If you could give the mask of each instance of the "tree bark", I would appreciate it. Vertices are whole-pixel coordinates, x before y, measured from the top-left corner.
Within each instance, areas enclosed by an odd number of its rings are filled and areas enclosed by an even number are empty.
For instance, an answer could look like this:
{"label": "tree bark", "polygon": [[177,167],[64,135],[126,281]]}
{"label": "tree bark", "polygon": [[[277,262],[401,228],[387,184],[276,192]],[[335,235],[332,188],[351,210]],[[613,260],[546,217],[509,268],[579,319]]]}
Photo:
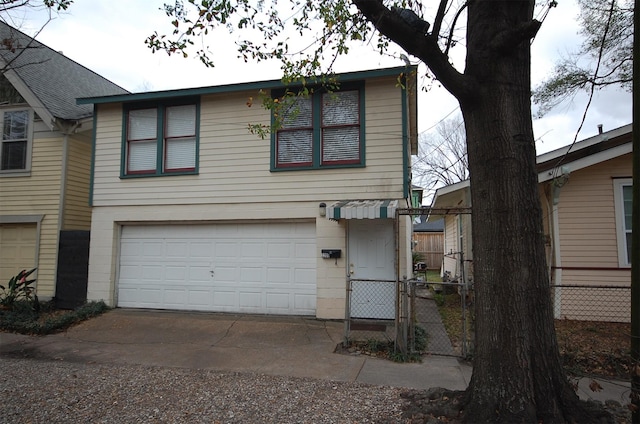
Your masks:
{"label": "tree bark", "polygon": [[535,164],[536,156],[531,114],[530,41],[541,25],[533,19],[534,0],[476,0],[468,2],[467,45],[466,70],[460,74],[444,65],[440,54],[432,54],[438,36],[414,34],[412,40],[408,29],[399,28],[393,17],[385,19],[384,5],[376,0],[354,1],[365,16],[384,34],[426,63],[442,83],[459,101],[466,129],[471,187],[476,313],[476,349],[474,354],[472,379],[465,395],[463,418],[469,422],[545,422],[592,422],[603,418],[587,413],[567,379],[562,367],[554,327],[550,288],[546,267],[543,224]]}

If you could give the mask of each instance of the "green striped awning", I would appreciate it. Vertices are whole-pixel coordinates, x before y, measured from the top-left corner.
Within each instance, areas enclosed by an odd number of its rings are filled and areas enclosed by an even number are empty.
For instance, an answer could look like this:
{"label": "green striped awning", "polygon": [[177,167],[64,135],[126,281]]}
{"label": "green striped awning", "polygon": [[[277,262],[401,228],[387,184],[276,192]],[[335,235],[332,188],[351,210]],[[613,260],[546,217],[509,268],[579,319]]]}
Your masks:
{"label": "green striped awning", "polygon": [[333,220],[344,219],[368,219],[395,218],[395,213],[398,206],[398,200],[388,200],[348,200],[335,202],[328,207],[326,217]]}

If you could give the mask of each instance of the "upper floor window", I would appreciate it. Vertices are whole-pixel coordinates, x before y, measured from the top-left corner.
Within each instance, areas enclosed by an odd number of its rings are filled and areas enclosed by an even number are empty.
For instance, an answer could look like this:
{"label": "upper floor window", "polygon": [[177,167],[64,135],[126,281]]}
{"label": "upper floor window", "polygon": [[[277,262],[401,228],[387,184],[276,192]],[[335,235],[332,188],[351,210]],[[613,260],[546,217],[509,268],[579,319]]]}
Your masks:
{"label": "upper floor window", "polygon": [[130,108],[126,111],[126,126],[125,157],[123,169],[123,175],[164,175],[180,173],[192,174],[197,172],[199,116],[199,106],[196,102],[176,105],[156,105],[152,107]]}
{"label": "upper floor window", "polygon": [[280,110],[280,126],[273,136],[273,169],[300,169],[351,166],[364,166],[364,131],[363,90],[356,88],[345,88],[341,91],[333,92],[316,91],[307,96],[285,97]]}
{"label": "upper floor window", "polygon": [[616,222],[618,249],[619,265],[623,267],[627,267],[631,265],[632,214],[632,204],[633,200],[632,187],[632,178],[614,179],[614,194],[616,218]]}
{"label": "upper floor window", "polygon": [[2,119],[2,136],[0,152],[0,171],[11,172],[28,170],[30,162],[31,116],[31,112],[26,109],[19,109],[17,110],[5,110],[0,112]]}

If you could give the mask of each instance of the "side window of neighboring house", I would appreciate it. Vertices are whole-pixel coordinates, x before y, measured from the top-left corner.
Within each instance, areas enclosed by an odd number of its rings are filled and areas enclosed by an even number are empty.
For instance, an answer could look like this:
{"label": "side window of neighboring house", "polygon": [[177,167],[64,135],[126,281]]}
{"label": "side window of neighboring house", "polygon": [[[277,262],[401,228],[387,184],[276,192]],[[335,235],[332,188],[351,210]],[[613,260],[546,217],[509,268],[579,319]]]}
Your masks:
{"label": "side window of neighboring house", "polygon": [[177,105],[156,105],[144,107],[132,106],[125,110],[125,133],[122,176],[153,176],[197,173],[198,153],[199,104],[194,102]]}
{"label": "side window of neighboring house", "polygon": [[622,178],[620,179],[614,179],[614,192],[618,249],[619,265],[622,267],[629,267],[631,264],[631,247],[632,225],[632,178]]}
{"label": "side window of neighboring house", "polygon": [[30,110],[26,109],[8,109],[0,111],[3,127],[0,154],[0,173],[13,173],[23,171],[28,171],[30,167],[30,162],[32,131],[32,114]]}
{"label": "side window of neighboring house", "polygon": [[341,91],[333,92],[316,91],[307,96],[283,97],[280,114],[279,128],[272,136],[272,170],[293,169],[309,169],[364,166],[364,92],[362,87],[342,87]]}

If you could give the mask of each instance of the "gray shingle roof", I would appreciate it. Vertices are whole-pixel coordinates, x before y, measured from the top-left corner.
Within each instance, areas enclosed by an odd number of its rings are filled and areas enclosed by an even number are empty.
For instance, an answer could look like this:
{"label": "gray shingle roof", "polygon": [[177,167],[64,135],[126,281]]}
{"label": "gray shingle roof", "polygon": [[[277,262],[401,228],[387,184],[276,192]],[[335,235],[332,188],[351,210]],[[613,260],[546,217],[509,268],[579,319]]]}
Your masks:
{"label": "gray shingle roof", "polygon": [[427,214],[418,216],[419,221],[417,224],[414,220],[413,229],[414,232],[444,232],[444,219],[440,219],[432,222],[427,221]]}
{"label": "gray shingle roof", "polygon": [[100,96],[130,93],[128,91],[59,53],[10,26],[0,20],[0,58],[8,65],[5,70],[12,70],[23,83],[44,106],[52,116],[65,120],[76,120],[92,116],[93,106],[89,104],[77,105],[75,99],[79,97]]}

